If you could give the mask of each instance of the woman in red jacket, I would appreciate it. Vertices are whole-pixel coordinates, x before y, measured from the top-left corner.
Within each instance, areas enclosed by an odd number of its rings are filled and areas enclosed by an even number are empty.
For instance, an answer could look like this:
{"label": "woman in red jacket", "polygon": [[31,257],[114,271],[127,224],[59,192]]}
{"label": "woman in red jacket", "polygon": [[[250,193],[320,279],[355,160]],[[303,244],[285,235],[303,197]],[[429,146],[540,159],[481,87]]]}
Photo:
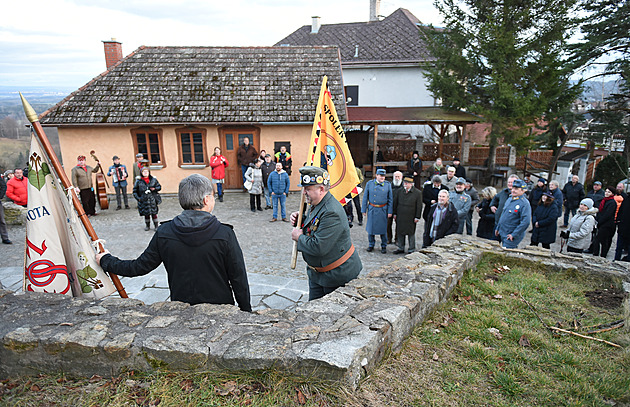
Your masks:
{"label": "woman in red jacket", "polygon": [[18,168],[14,170],[14,177],[7,182],[7,189],[6,196],[10,199],[16,204],[25,207],[27,206],[28,188],[28,180],[23,177],[23,170]]}
{"label": "woman in red jacket", "polygon": [[223,189],[222,184],[224,183],[225,173],[225,168],[229,166],[228,161],[225,156],[221,155],[221,150],[219,147],[215,147],[214,152],[210,159],[210,165],[212,169],[212,181],[215,191],[218,195],[219,202],[223,202]]}

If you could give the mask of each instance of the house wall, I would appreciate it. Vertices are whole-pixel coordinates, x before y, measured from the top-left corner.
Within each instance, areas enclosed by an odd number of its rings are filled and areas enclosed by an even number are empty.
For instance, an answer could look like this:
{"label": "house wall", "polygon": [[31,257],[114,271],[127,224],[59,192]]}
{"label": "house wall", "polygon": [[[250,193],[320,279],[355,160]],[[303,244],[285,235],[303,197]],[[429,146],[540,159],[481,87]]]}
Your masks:
{"label": "house wall", "polygon": [[[435,106],[435,101],[432,95],[428,92],[426,80],[420,67],[384,67],[360,68],[349,66],[343,66],[343,73],[344,86],[359,86],[358,106],[367,106],[403,107],[420,106]],[[403,126],[383,125],[379,127],[379,131],[388,133],[409,134],[415,138],[431,140],[432,131],[427,126],[411,125]]]}
{"label": "house wall", "polygon": [[[93,167],[97,164],[89,155],[91,150],[95,150],[95,154],[100,160],[105,174],[112,163],[112,156],[117,155],[121,158],[121,163],[126,165],[129,173],[131,173],[135,154],[131,131],[138,126],[112,127],[85,126],[87,127],[62,127],[58,129],[61,154],[67,176],[71,180],[71,170],[76,164],[77,155],[85,155],[87,164]],[[275,141],[287,141],[291,143],[291,151],[293,158],[293,171],[291,177],[291,191],[298,191],[299,169],[306,160],[312,125],[270,125],[260,127],[260,145],[256,146],[258,150],[263,149],[272,154]],[[152,126],[162,129],[163,155],[164,169],[152,169],[152,174],[160,181],[163,193],[177,193],[178,185],[181,180],[190,174],[199,173],[211,178],[211,170],[209,166],[204,169],[187,169],[178,167],[178,157],[179,151],[175,129],[180,128],[181,124],[171,126]],[[218,126],[196,126],[207,130],[206,143],[208,157],[212,154],[215,147],[220,145],[219,138]],[[111,184],[111,177],[107,177],[109,185],[108,193],[114,194],[115,192]],[[130,186],[127,193],[132,192]]]}

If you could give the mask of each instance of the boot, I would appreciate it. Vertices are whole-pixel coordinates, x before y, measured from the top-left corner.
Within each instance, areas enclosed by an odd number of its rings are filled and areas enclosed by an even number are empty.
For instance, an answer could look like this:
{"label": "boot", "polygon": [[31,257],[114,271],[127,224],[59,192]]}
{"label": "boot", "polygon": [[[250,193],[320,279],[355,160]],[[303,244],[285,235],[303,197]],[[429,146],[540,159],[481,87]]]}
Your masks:
{"label": "boot", "polygon": [[154,219],[153,220],[154,227],[157,231],[157,229],[159,225],[158,219],[156,218]]}
{"label": "boot", "polygon": [[223,194],[222,194],[218,196],[218,198],[219,202],[223,202]]}
{"label": "boot", "polygon": [[150,229],[150,222],[151,221],[147,220],[145,222],[145,231],[149,231]]}

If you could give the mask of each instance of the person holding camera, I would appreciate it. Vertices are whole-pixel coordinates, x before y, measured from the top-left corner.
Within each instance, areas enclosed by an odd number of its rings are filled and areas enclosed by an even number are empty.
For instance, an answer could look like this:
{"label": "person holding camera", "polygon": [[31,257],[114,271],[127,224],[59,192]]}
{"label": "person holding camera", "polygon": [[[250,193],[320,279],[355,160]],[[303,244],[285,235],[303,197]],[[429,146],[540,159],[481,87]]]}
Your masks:
{"label": "person holding camera", "polygon": [[560,233],[561,238],[567,239],[567,252],[581,253],[590,246],[591,240],[591,235],[595,225],[595,216],[598,212],[598,209],[593,207],[593,200],[589,198],[581,199],[576,215],[571,220],[566,230]]}

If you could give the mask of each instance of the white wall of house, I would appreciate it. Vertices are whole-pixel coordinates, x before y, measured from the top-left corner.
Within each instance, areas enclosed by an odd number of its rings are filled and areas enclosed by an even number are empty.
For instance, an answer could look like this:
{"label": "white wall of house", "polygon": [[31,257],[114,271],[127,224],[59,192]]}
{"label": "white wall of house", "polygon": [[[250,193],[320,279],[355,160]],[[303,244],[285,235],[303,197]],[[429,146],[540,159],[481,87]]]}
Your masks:
{"label": "white wall of house", "polygon": [[[363,67],[343,66],[343,73],[344,86],[358,86],[358,106],[410,107],[415,106],[434,106],[435,102],[434,97],[427,91],[427,82],[423,74],[423,70],[419,66],[399,67]],[[379,132],[403,134],[409,134],[415,138],[423,138],[429,142],[432,132],[427,126],[384,126],[379,126]]]}

